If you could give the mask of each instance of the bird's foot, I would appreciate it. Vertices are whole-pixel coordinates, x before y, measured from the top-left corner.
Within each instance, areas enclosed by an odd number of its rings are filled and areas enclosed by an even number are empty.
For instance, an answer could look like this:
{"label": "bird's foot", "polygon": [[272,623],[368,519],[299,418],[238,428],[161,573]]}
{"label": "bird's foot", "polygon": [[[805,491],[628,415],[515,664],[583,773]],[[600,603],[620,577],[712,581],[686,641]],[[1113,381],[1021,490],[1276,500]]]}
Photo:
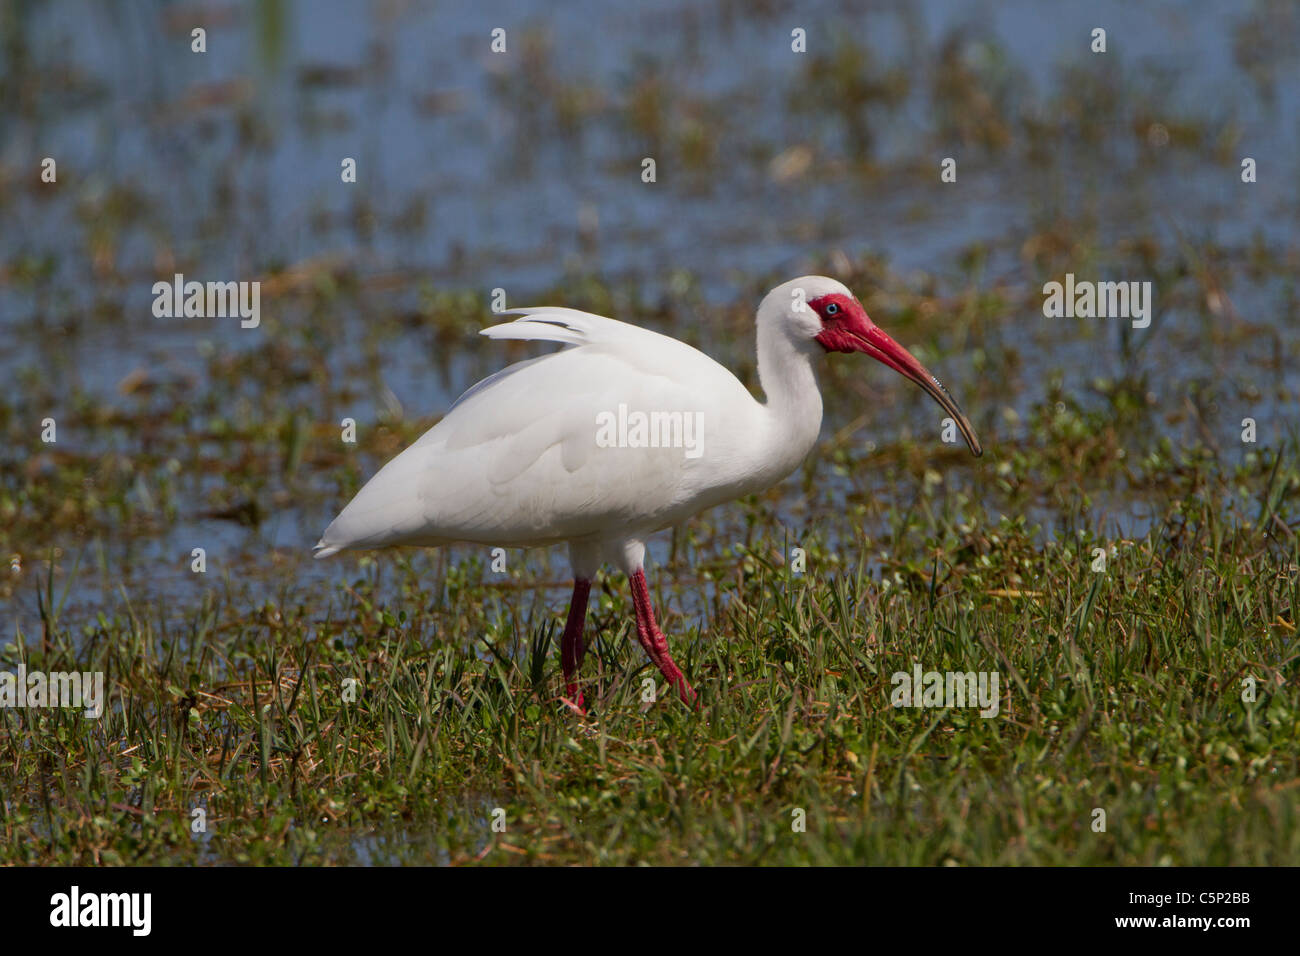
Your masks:
{"label": "bird's foot", "polygon": [[588,716],[588,713],[584,706],[584,700],[583,695],[576,685],[569,685],[566,689],[569,696],[560,698],[561,702],[572,711],[579,716]]}
{"label": "bird's foot", "polygon": [[677,686],[679,696],[683,702],[694,709],[698,710],[700,705],[698,695],[688,682],[683,677]]}
{"label": "bird's foot", "polygon": [[698,695],[682,673],[670,659],[661,670],[671,686],[675,688],[681,700],[688,705],[698,709]]}

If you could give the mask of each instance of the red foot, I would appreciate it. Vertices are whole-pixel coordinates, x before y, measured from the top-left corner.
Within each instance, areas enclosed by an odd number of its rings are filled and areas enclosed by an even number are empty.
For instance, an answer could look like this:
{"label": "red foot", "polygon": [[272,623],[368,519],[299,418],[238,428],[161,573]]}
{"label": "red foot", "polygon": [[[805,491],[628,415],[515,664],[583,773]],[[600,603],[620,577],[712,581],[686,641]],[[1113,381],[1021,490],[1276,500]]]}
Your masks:
{"label": "red foot", "polygon": [[639,640],[648,655],[658,667],[671,686],[676,689],[680,698],[689,705],[697,705],[697,695],[671,657],[666,638],[656,623],[648,589],[643,570],[639,569],[630,577]]}
{"label": "red foot", "polygon": [[561,697],[559,701],[577,715],[584,717],[588,716],[588,712],[583,705],[583,698],[580,693],[575,696],[571,693],[571,697]]}
{"label": "red foot", "polygon": [[584,715],[583,697],[576,680],[576,676],[585,655],[583,632],[586,611],[590,590],[590,581],[579,577],[574,584],[574,590],[561,643],[561,661],[568,699],[561,698],[574,711]]}

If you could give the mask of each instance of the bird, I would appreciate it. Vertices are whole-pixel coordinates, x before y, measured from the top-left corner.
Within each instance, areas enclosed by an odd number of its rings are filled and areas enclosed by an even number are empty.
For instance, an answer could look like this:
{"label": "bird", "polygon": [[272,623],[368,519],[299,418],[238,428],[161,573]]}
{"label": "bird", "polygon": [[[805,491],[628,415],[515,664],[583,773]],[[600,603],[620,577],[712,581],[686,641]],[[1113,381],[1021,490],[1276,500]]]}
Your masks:
{"label": "bird", "polygon": [[809,454],[819,435],[824,411],[817,370],[830,353],[863,353],[916,383],[941,405],[977,458],[983,449],[968,419],[942,383],[874,322],[847,286],[830,277],[808,275],[778,285],[761,300],[756,317],[757,370],[762,402],[723,365],[678,339],[621,321],[561,306],[514,308],[500,314],[517,318],[480,330],[489,339],[560,343],[562,348],[505,367],[466,390],[435,425],[380,469],[330,523],[313,550],[318,559],[346,550],[467,543],[514,548],[567,544],[574,585],[559,649],[567,706],[586,714],[579,675],[585,652],[584,627],[592,580],[605,562],[618,568],[629,578],[636,635],[647,656],[682,701],[696,705],[698,695],[674,660],[655,615],[644,570],[647,537],[717,505],[766,489],[790,475]]}

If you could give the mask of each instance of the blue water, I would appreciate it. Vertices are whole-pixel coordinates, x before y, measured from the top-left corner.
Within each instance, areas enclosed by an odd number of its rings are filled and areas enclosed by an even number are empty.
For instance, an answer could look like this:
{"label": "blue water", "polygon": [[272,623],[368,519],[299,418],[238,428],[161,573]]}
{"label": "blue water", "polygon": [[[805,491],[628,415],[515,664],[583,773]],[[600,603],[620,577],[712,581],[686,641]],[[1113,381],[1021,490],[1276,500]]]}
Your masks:
{"label": "blue water", "polygon": [[[1239,250],[1255,243],[1295,262],[1299,198],[1300,17],[1292,4],[1041,2],[804,3],[755,14],[736,2],[399,4],[381,2],[103,3],[51,1],[12,7],[17,41],[0,44],[0,372],[12,383],[34,374],[61,396],[49,413],[62,417],[77,398],[110,407],[131,402],[117,386],[136,370],[202,387],[210,354],[264,349],[315,331],[329,340],[332,376],[359,386],[346,408],[364,427],[398,406],[407,417],[431,416],[506,358],[478,342],[447,346],[418,325],[374,343],[366,335],[372,315],[415,311],[430,289],[478,289],[487,325],[487,290],[501,286],[516,305],[593,276],[634,285],[645,300],[673,303],[676,331],[738,369],[752,363],[750,339],[718,320],[721,307],[755,303],[756,282],[834,266],[837,257],[881,256],[915,288],[931,283],[952,299],[970,287],[1001,290],[1012,304],[983,345],[1019,354],[1019,380],[993,394],[953,323],[941,376],[991,424],[1043,401],[1050,378],[1090,403],[1089,383],[1123,373],[1118,322],[1045,320],[1035,303],[1043,279],[1026,252],[1026,239],[1059,218],[1092,235],[1103,252],[1143,237]],[[1192,381],[1223,387],[1226,421],[1250,412],[1273,442],[1294,419],[1297,364],[1260,374],[1278,336],[1285,357],[1297,352],[1294,284],[1236,273],[1227,291],[1234,312],[1212,321],[1175,287],[1156,339],[1135,360],[1161,410],[1179,411]],[[55,541],[69,555],[104,549],[113,572],[71,602],[73,616],[118,603],[117,576],[147,605],[169,596],[182,607],[211,586],[185,572],[190,546],[201,540],[238,600],[274,593],[264,579],[330,583],[351,572],[303,558],[329,514],[288,501],[257,531],[201,518],[214,477],[194,482],[194,507],[146,541]],[[357,287],[317,312],[303,295],[264,302],[264,326],[243,331],[236,320],[154,319],[151,286],[158,278],[253,279],[327,260]],[[952,36],[1013,119],[1008,148],[991,152],[944,135],[930,93],[945,43]],[[1029,158],[1028,125],[1056,121],[1069,70],[1116,83],[1123,105],[1099,142],[1068,123],[1045,163]],[[908,91],[892,108],[872,104],[850,117],[824,98],[832,68],[819,58],[839,48],[876,78],[904,75]],[[905,395],[862,434],[880,441],[929,428],[934,412],[919,395]],[[1202,125],[1201,143],[1143,146],[1130,108],[1140,98],[1146,123]],[[1226,354],[1213,343],[1213,321],[1258,324],[1246,354]],[[632,117],[659,90],[661,133]],[[58,159],[58,188],[36,182],[42,157]],[[830,400],[828,429],[842,427],[858,410]],[[35,600],[22,597],[13,615],[31,634]],[[871,130],[871,151],[854,149],[853,118]],[[190,52],[190,28],[207,24],[207,53]],[[1240,183],[1239,157],[1257,159],[1258,183]],[[938,181],[942,157],[958,159],[958,183]],[[368,348],[382,356],[379,382],[361,370]],[[1091,29],[1107,29],[1108,53],[1089,53]],[[807,30],[809,54],[791,53],[790,31]],[[507,30],[507,54],[490,53],[490,32]],[[342,158],[357,160],[358,182],[340,182]],[[791,487],[781,506],[796,524],[800,495]],[[656,157],[658,182],[640,181],[644,156]],[[21,281],[30,263],[48,264],[46,279]],[[1248,404],[1233,396],[1255,381],[1266,387]],[[1074,270],[1105,277],[1105,255]],[[48,541],[22,548],[29,569]],[[965,264],[975,246],[985,251],[979,269]]]}

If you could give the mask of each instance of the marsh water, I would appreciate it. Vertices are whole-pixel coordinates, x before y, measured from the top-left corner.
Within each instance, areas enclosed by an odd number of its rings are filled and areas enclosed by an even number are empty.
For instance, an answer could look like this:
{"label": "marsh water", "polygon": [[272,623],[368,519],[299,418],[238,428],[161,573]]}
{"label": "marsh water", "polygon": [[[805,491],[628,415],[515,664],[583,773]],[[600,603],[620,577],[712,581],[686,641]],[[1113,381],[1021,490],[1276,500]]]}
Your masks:
{"label": "marsh water", "polygon": [[[2,403],[6,635],[40,633],[37,591],[49,583],[73,623],[133,608],[163,620],[215,592],[233,604],[322,599],[359,573],[354,560],[313,564],[310,545],[353,490],[338,474],[347,453],[363,478],[401,446],[395,439],[339,452],[339,422],[351,417],[363,433],[434,419],[477,378],[532,352],[478,341],[495,288],[512,304],[572,304],[642,322],[701,346],[756,387],[749,319],[765,287],[811,271],[861,278],[874,317],[939,373],[986,436],[986,472],[944,456],[939,479],[969,494],[971,510],[999,510],[984,493],[1044,407],[1105,410],[1122,380],[1174,446],[1201,441],[1232,461],[1253,450],[1238,437],[1245,417],[1256,421],[1260,443],[1280,443],[1295,420],[1300,199],[1300,14],[1292,3],[957,2],[424,4],[395,2],[10,3],[0,25],[0,372],[6,384]],[[820,465],[815,499],[793,478],[774,502],[782,524],[798,536],[844,497],[916,495],[873,464],[872,449],[934,439],[938,414],[917,391],[875,369],[837,370],[827,397],[827,436],[849,428],[860,455],[849,469]],[[1042,286],[1065,275],[1153,283],[1153,320],[1046,318]],[[180,274],[199,281],[261,281],[261,319],[155,317],[153,284]],[[1117,487],[1098,498],[1092,520],[1119,535],[1141,533],[1155,505]],[[70,518],[31,490],[78,466],[94,478],[68,492]],[[521,582],[562,583],[564,563],[532,555]],[[743,521],[726,511],[712,518],[717,539],[744,539]],[[191,572],[193,548],[206,550],[207,575]],[[1027,508],[1053,534],[1050,507]],[[40,179],[45,157],[56,160],[56,182]],[[192,50],[194,28],[205,28],[205,53]],[[57,422],[57,440],[41,441],[44,420]],[[1105,28],[1106,52],[1093,52],[1095,27]],[[956,160],[954,183],[941,178],[943,159]],[[492,52],[493,30],[504,29],[505,52]],[[344,160],[355,160],[356,182],[343,182]]]}

